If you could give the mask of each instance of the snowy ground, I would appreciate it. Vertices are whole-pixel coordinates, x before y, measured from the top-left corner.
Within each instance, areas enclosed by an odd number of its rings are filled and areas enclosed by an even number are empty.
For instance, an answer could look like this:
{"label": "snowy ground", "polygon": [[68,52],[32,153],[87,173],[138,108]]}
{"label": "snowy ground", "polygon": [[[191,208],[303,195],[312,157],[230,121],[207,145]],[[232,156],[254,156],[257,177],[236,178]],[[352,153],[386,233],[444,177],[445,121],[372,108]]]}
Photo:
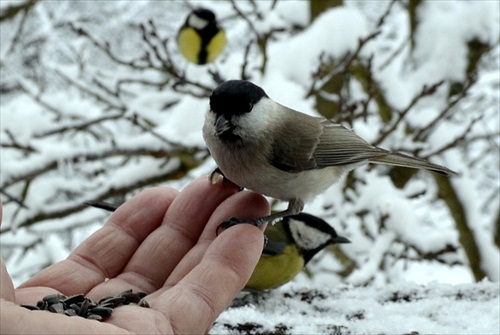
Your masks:
{"label": "snowy ground", "polygon": [[500,334],[500,288],[498,283],[483,282],[478,284],[468,284],[452,286],[435,283],[423,286],[409,283],[388,285],[379,287],[355,287],[348,285],[339,285],[331,288],[303,287],[296,285],[289,285],[268,294],[250,295],[234,303],[241,306],[228,308],[216,322],[210,333],[215,334],[392,334]]}

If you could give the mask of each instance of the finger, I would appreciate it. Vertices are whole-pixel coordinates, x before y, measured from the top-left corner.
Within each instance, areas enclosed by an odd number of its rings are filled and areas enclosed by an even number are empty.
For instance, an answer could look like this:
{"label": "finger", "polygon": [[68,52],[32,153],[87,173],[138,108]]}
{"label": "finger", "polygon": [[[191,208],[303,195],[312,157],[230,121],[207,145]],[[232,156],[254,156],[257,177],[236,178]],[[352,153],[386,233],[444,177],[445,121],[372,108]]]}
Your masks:
{"label": "finger", "polygon": [[0,298],[5,300],[8,301],[15,302],[15,299],[14,288],[12,280],[7,270],[3,261],[3,259],[0,259]]}
{"label": "finger", "polygon": [[148,299],[151,307],[163,313],[172,324],[177,333],[206,333],[217,317],[230,303],[236,294],[241,290],[248,280],[260,256],[263,245],[263,233],[257,228],[250,225],[239,225],[229,229],[219,236],[208,248],[200,263],[175,286],[154,299]]}
{"label": "finger", "polygon": [[168,209],[162,224],[146,238],[144,242],[137,250],[121,273],[115,278],[93,290],[92,294],[100,295],[114,293],[109,291],[103,292],[105,286],[112,286],[121,290],[133,289],[149,293],[154,291],[163,286],[166,279],[179,262],[192,247],[198,239],[212,213],[225,199],[238,191],[236,187],[225,186],[220,183],[214,185],[209,182],[206,175],[192,182],[177,196]]}
{"label": "finger", "polygon": [[65,260],[53,265],[42,271],[19,287],[45,286],[53,288],[66,295],[86,293],[92,288],[121,272],[143,240],[155,229],[160,226],[166,211],[178,192],[171,188],[158,187],[144,191],[123,205],[111,216],[106,225],[88,238]]}
{"label": "finger", "polygon": [[[6,268],[2,258],[0,261],[0,298],[5,300],[15,302],[14,292],[14,288],[12,280]],[[0,199],[0,226],[2,221],[3,215],[3,207]]]}
{"label": "finger", "polygon": [[[264,197],[256,193],[248,191],[235,194],[225,201],[214,211],[197,243],[182,260],[168,278],[164,286],[166,288],[174,285],[178,282],[197,265],[199,264],[208,247],[216,237],[217,228],[221,222],[231,217],[248,218],[254,218],[264,216],[269,214],[270,208],[269,204]],[[259,227],[263,231],[265,226]]]}

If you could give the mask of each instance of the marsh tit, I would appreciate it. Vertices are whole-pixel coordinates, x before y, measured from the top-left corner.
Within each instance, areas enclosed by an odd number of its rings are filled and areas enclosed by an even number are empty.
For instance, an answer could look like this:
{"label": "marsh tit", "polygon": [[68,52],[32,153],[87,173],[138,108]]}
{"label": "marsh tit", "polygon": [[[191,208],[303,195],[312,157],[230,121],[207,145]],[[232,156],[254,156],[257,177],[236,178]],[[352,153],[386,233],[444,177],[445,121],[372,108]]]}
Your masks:
{"label": "marsh tit", "polygon": [[227,41],[225,33],[223,29],[219,27],[215,14],[211,10],[204,8],[198,8],[191,11],[182,27],[178,30],[177,42],[180,53],[190,62],[201,65],[213,62],[223,51]]}
{"label": "marsh tit", "polygon": [[272,100],[262,88],[248,81],[240,80],[232,80],[221,83],[210,95],[210,110],[207,112],[203,129],[203,136],[210,152],[218,167],[211,177],[212,183],[217,173],[239,186],[273,198],[288,201],[288,209],[259,219],[249,219],[231,218],[223,223],[221,227],[228,227],[240,223],[260,225],[266,222],[273,222],[287,216],[301,213],[305,204],[334,184],[342,175],[355,168],[368,163],[376,163],[404,167],[424,169],[447,176],[457,174],[448,168],[417,158],[379,148],[371,145],[347,128],[323,118],[310,116],[286,107]]}

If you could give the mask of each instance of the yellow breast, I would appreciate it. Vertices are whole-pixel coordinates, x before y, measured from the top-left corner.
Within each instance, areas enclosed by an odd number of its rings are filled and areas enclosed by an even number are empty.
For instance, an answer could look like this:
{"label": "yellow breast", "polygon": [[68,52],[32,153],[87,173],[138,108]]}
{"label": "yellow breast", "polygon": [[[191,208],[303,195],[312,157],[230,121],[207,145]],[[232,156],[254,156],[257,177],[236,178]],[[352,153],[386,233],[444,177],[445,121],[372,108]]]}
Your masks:
{"label": "yellow breast", "polygon": [[180,53],[189,61],[196,64],[203,64],[213,62],[222,52],[227,42],[224,32],[221,30],[208,41],[203,41],[200,35],[196,31],[196,30],[190,27],[185,27],[178,33],[177,42]]}
{"label": "yellow breast", "polygon": [[284,249],[282,254],[274,256],[263,254],[260,259],[250,279],[245,288],[253,290],[262,290],[273,289],[286,283],[292,279],[301,271],[304,266],[304,262],[303,258],[299,253],[297,247],[294,245],[287,245]]}
{"label": "yellow breast", "polygon": [[198,58],[201,49],[202,43],[201,38],[197,32],[193,28],[187,27],[182,29],[179,33],[177,40],[179,50],[182,55],[189,61],[197,64],[199,63]]}
{"label": "yellow breast", "polygon": [[207,52],[208,54],[207,59],[207,63],[213,62],[220,55],[224,49],[227,42],[225,34],[221,29],[211,40],[208,44],[207,47]]}

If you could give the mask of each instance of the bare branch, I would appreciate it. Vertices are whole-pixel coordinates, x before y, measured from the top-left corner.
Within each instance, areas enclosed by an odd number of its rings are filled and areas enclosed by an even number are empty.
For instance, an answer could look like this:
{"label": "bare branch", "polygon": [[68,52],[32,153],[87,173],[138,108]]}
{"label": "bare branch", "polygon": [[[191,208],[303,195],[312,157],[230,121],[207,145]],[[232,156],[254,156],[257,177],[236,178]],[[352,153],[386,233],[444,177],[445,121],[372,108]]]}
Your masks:
{"label": "bare branch", "polygon": [[417,131],[413,134],[413,138],[415,142],[424,141],[427,137],[435,128],[438,123],[445,119],[449,117],[450,112],[452,111],[456,104],[466,97],[470,89],[474,84],[476,82],[474,78],[469,78],[466,82],[463,89],[459,94],[452,96],[450,100],[446,106],[427,126],[423,127]]}
{"label": "bare branch", "polygon": [[[24,202],[6,192],[4,189],[0,189],[0,191],[6,198],[7,196],[8,201],[11,201],[17,204],[21,207],[25,209],[29,209],[28,208],[24,203]],[[4,203],[6,203],[5,201]]]}
{"label": "bare branch", "polygon": [[58,127],[54,129],[36,133],[32,136],[35,138],[41,138],[70,131],[75,131],[84,130],[96,124],[101,123],[105,121],[118,119],[123,117],[123,113],[115,113],[117,114],[108,115],[78,123],[66,126]]}
{"label": "bare branch", "polygon": [[19,182],[27,180],[31,180],[52,170],[56,169],[61,161],[65,161],[73,163],[84,161],[86,162],[100,160],[113,157],[132,157],[149,156],[157,158],[172,158],[182,156],[187,154],[190,155],[201,152],[206,152],[206,148],[199,148],[195,147],[189,148],[183,148],[178,150],[174,150],[169,152],[162,149],[153,149],[144,147],[144,148],[129,149],[117,148],[107,148],[99,152],[78,152],[76,151],[65,157],[59,157],[47,161],[43,164],[41,164],[32,169],[28,169],[22,173],[2,181],[2,188],[7,188]]}
{"label": "bare branch", "polygon": [[[114,186],[109,186],[98,195],[94,200],[102,200],[119,195],[124,195],[134,190],[150,185],[158,184],[167,180],[178,179],[180,175],[185,175],[189,170],[203,162],[208,155],[207,149],[203,149],[203,155],[196,155],[191,153],[187,156],[185,152],[171,153],[166,153],[162,151],[157,152],[158,155],[171,158],[175,157],[179,158],[181,163],[179,167],[164,174],[159,174],[146,178],[141,178],[130,184],[125,184],[118,187]],[[27,227],[39,222],[51,219],[60,218],[73,214],[86,208],[85,203],[75,203],[73,202],[64,207],[45,212],[40,212],[20,222],[15,228],[16,229]],[[0,235],[10,231],[15,227],[2,227],[0,230]],[[99,159],[101,155],[89,154],[86,158],[92,160]],[[139,155],[147,149],[138,150],[134,151],[134,155]],[[109,157],[113,155],[108,152]],[[153,153],[149,152],[150,156]]]}
{"label": "bare branch", "polygon": [[9,129],[4,129],[5,134],[9,137],[10,143],[2,143],[1,146],[5,148],[8,148],[17,149],[24,152],[25,155],[38,152],[39,151],[30,145],[24,144],[19,143],[15,137]]}
{"label": "bare branch", "polygon": [[456,148],[462,143],[466,140],[471,130],[479,120],[483,119],[483,115],[479,115],[470,122],[467,127],[462,133],[462,134],[458,136],[453,140],[447,144],[444,145],[440,148],[421,156],[422,158],[427,159],[433,156],[439,155],[446,151],[447,150],[454,148]]}
{"label": "bare branch", "polygon": [[393,124],[380,134],[376,141],[373,142],[372,145],[377,146],[389,135],[394,131],[404,118],[408,114],[418,101],[424,97],[434,94],[439,87],[445,82],[442,80],[434,84],[429,87],[425,85],[422,89],[419,94],[414,97],[403,111],[399,112],[397,119],[393,123]]}

